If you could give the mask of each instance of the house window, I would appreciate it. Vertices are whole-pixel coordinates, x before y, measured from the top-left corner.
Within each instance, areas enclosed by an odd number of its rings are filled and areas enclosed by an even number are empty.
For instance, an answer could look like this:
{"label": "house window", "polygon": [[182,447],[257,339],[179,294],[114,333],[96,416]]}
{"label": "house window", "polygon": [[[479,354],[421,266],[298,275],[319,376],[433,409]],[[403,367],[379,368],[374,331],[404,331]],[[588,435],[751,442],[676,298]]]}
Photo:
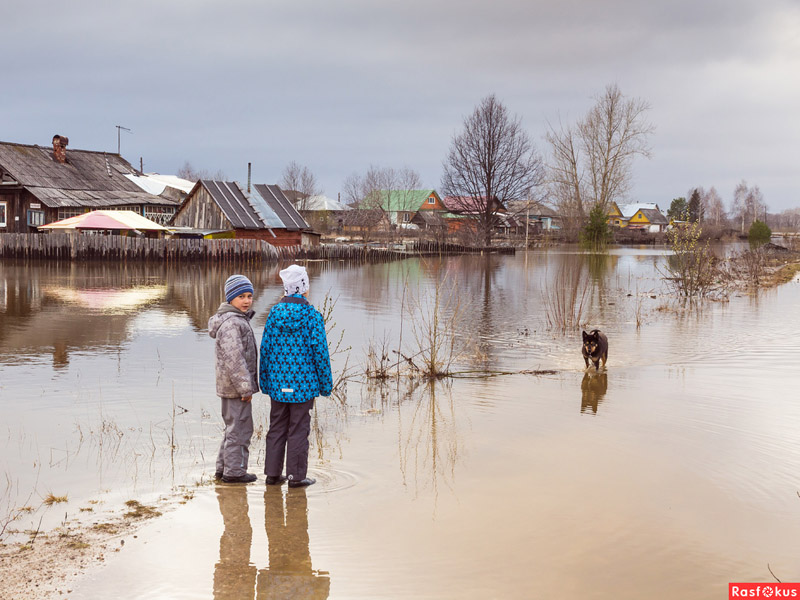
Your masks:
{"label": "house window", "polygon": [[27,222],[28,226],[32,226],[37,227],[45,224],[45,215],[44,211],[38,210],[27,210]]}
{"label": "house window", "polygon": [[6,202],[0,202],[0,227],[6,227]]}
{"label": "house window", "polygon": [[406,223],[410,222],[411,218],[411,213],[404,213],[403,216],[403,221]]}
{"label": "house window", "polygon": [[167,225],[176,212],[175,207],[153,206],[147,206],[144,210],[144,217],[162,225]]}
{"label": "house window", "polygon": [[435,197],[429,197],[428,200],[428,204],[435,204],[436,202],[436,201]]}
{"label": "house window", "polygon": [[57,220],[61,220],[72,217],[80,215],[88,211],[82,208],[71,207],[66,208],[58,208]]}

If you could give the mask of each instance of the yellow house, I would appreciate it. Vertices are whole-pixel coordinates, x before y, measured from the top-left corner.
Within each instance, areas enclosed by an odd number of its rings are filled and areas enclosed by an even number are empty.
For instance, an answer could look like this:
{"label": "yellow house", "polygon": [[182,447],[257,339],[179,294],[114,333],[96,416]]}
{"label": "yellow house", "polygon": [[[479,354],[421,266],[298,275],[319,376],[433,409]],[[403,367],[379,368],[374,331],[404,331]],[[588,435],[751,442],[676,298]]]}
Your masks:
{"label": "yellow house", "polygon": [[662,231],[667,227],[668,223],[667,219],[661,212],[657,205],[653,203],[644,203],[619,205],[615,201],[608,210],[608,221],[609,225],[623,228],[628,227],[639,229],[646,229],[652,232]]}
{"label": "yellow house", "polygon": [[619,207],[616,202],[613,202],[609,210],[608,215],[608,224],[613,226],[622,227],[627,227],[627,220],[623,215]]}

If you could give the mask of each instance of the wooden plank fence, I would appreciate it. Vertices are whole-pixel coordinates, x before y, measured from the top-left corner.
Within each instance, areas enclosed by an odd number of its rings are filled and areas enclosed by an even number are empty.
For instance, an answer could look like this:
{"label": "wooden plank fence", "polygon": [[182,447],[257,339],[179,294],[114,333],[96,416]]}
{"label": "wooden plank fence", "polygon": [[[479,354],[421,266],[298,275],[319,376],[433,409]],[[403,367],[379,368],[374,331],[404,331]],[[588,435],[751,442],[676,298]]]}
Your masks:
{"label": "wooden plank fence", "polygon": [[40,234],[2,233],[0,237],[0,258],[69,261],[101,261],[124,262],[128,261],[230,263],[271,263],[298,259],[313,260],[342,260],[360,262],[378,262],[402,259],[410,256],[456,254],[484,252],[514,253],[514,248],[478,248],[431,242],[416,242],[400,249],[375,247],[363,245],[322,244],[315,246],[275,247],[261,240],[247,239],[157,239],[104,235],[78,235],[63,233]]}

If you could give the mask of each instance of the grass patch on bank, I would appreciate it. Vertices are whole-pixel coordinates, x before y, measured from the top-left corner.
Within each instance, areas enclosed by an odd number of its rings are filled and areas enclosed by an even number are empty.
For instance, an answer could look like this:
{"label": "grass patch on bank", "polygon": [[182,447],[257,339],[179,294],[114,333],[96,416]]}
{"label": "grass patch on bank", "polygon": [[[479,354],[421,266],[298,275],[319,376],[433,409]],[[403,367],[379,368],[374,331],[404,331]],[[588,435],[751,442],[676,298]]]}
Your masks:
{"label": "grass patch on bank", "polygon": [[68,496],[66,495],[61,496],[57,496],[50,492],[43,500],[43,504],[50,506],[54,504],[60,503],[64,503],[68,502]]}
{"label": "grass patch on bank", "polygon": [[138,519],[145,518],[150,518],[160,516],[162,513],[153,507],[144,505],[135,500],[130,500],[125,503],[131,510],[123,515],[127,518],[134,518]]}

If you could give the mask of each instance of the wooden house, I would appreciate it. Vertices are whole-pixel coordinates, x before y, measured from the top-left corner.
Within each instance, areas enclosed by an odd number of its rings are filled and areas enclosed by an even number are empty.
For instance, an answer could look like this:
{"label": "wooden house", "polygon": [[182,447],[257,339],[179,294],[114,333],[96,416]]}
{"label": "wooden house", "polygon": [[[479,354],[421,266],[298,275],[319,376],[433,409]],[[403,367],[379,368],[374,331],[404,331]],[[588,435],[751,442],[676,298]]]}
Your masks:
{"label": "wooden house", "polygon": [[534,234],[560,229],[559,223],[560,217],[556,211],[542,203],[534,200],[526,201],[524,200],[508,201],[508,209],[524,226],[527,221],[529,233]]}
{"label": "wooden house", "polygon": [[444,214],[447,210],[437,192],[432,190],[381,190],[374,192],[375,197],[373,201],[378,203],[385,216],[388,225],[394,228],[405,228],[412,224],[415,214],[421,211],[436,211]]}
{"label": "wooden house", "polygon": [[142,176],[118,154],[83,150],[67,150],[68,139],[57,134],[53,139],[53,148],[4,142],[0,142],[0,232],[17,233],[35,232],[39,226],[93,210],[106,209],[132,210],[149,219],[163,223],[173,216],[181,202],[167,193],[160,195],[148,192],[137,182]]}
{"label": "wooden house", "polygon": [[614,202],[609,209],[608,214],[608,223],[613,226],[624,228],[630,227],[634,229],[645,229],[651,232],[658,232],[665,231],[669,223],[666,218],[655,203],[645,203],[627,204],[619,205]]}
{"label": "wooden house", "polygon": [[195,185],[174,217],[172,225],[179,228],[223,232],[232,232],[233,237],[241,239],[261,239],[275,246],[316,245],[320,242],[320,234],[313,231],[277,185],[258,184],[244,188],[236,182],[227,182],[212,180],[200,180]]}
{"label": "wooden house", "polygon": [[[478,231],[478,223],[487,203],[486,197],[462,196],[448,196],[443,199],[443,203],[449,210],[451,215],[448,219],[449,232],[453,233],[467,229]],[[492,229],[500,234],[506,232],[511,224],[503,215],[509,211],[503,202],[495,196],[492,196],[489,202],[494,215]],[[520,225],[515,222],[514,227]]]}

